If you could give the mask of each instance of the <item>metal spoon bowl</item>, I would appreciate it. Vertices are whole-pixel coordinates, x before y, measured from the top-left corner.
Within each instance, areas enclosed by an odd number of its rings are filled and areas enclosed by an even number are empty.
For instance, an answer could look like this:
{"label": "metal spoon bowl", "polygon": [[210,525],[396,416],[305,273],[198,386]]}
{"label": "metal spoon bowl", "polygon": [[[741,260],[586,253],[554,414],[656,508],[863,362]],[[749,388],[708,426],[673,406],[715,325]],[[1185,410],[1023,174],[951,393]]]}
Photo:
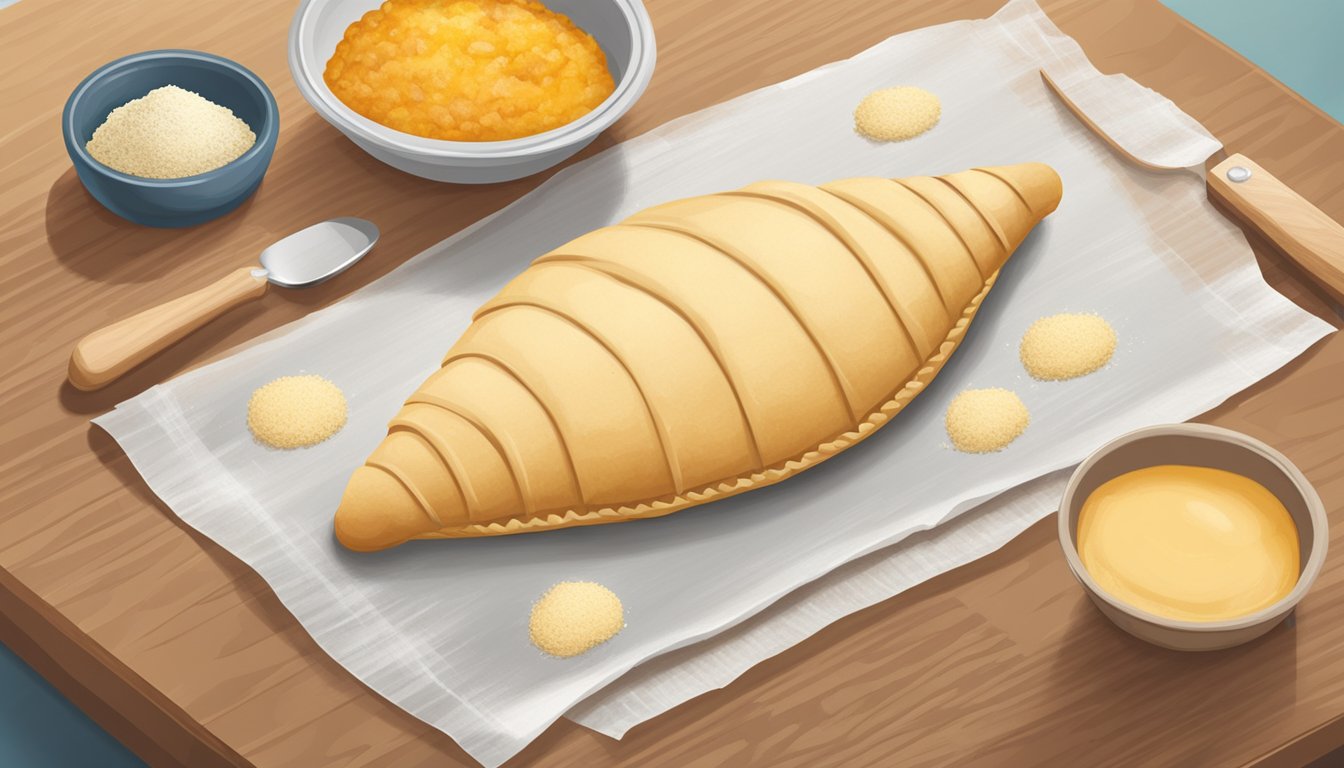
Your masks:
{"label": "metal spoon bowl", "polygon": [[266,270],[269,282],[283,287],[294,288],[310,286],[324,281],[344,271],[363,257],[377,241],[380,234],[378,228],[370,221],[352,217],[341,217],[316,224],[287,236],[264,249],[260,255],[261,266]]}

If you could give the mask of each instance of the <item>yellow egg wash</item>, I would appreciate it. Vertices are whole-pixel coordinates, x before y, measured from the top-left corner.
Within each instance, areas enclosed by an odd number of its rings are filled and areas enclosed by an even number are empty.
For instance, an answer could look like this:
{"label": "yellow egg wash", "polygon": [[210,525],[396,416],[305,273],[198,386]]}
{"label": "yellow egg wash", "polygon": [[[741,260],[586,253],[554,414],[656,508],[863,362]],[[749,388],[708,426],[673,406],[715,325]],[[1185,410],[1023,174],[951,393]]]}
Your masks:
{"label": "yellow egg wash", "polygon": [[1081,561],[1097,584],[1115,599],[1165,618],[1189,621],[1218,621],[1244,616],[1273,604],[1294,589],[1299,573],[1299,545],[1296,527],[1287,509],[1267,488],[1246,477],[1219,469],[1177,465],[1161,465],[1128,472],[1101,485],[1085,501],[1079,513],[1077,543]]}

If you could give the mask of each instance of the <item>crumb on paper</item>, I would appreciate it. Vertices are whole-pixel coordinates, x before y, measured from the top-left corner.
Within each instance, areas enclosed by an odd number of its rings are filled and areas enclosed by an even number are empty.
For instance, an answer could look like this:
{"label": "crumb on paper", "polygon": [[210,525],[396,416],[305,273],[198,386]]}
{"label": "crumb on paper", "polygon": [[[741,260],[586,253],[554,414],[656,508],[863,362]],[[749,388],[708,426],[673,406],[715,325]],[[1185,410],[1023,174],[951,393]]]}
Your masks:
{"label": "crumb on paper", "polygon": [[529,624],[531,640],[536,647],[549,655],[564,658],[577,656],[611,639],[624,628],[624,616],[621,601],[612,591],[595,582],[561,582],[551,587],[533,606]]}
{"label": "crumb on paper", "polygon": [[318,375],[299,375],[278,378],[255,390],[249,401],[247,419],[249,429],[259,442],[275,448],[288,449],[312,446],[324,441],[336,433],[344,426],[347,416],[347,404],[343,393],[335,384]]}
{"label": "crumb on paper", "polygon": [[872,139],[882,141],[904,141],[915,137],[929,130],[937,124],[941,115],[941,103],[936,95],[921,88],[909,86],[902,86],[878,90],[867,95],[854,110],[855,129],[861,134]]}
{"label": "crumb on paper", "polygon": [[1099,370],[1109,362],[1116,348],[1117,338],[1115,331],[1105,319],[1095,314],[1059,314],[1038,319],[1030,326],[1021,340],[1019,354],[1022,363],[1030,375],[1037,380],[1052,381],[1076,378]]}
{"label": "crumb on paper", "polygon": [[966,390],[957,395],[948,406],[946,414],[946,430],[956,450],[968,453],[986,453],[1002,450],[1025,431],[1030,421],[1029,413],[1025,405],[1013,391],[999,388]]}

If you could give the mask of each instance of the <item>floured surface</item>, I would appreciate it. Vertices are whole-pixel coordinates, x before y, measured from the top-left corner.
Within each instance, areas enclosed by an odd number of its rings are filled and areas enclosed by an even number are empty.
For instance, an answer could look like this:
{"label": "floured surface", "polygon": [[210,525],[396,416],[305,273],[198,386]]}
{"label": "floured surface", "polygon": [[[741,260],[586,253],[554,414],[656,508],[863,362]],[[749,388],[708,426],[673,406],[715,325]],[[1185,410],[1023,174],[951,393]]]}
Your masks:
{"label": "floured surface", "polygon": [[[942,521],[989,496],[1074,462],[1104,440],[1141,425],[1190,418],[1268,374],[1330,329],[1264,286],[1241,235],[1207,205],[1199,176],[1140,173],[1121,163],[1053,101],[1035,72],[1046,56],[1041,28],[1024,23],[1021,4],[996,21],[956,23],[900,35],[857,57],[674,122],[562,173],[505,212],[436,247],[369,287],[223,361],[153,389],[98,420],[121,442],[150,485],[178,515],[258,570],[323,648],[377,692],[448,733],[486,765],[502,762],[578,701],[645,659],[722,631],[840,564]],[[371,556],[345,552],[334,541],[329,523],[347,476],[382,438],[388,420],[466,325],[471,312],[531,259],[566,240],[658,202],[774,178],[813,183],[849,176],[933,174],[1028,160],[1048,162],[1064,177],[1064,202],[1009,262],[961,349],[928,392],[880,433],[838,459],[777,486],[652,521],[484,540],[422,542]],[[255,386],[296,372],[325,375],[347,394],[351,416],[343,432],[315,448],[278,454],[254,444],[245,427],[246,401]],[[627,625],[614,639],[579,658],[544,658],[528,640],[529,606],[548,586],[560,580],[597,581],[621,596]],[[1122,342],[1108,368],[1073,382],[1034,383],[1016,360],[1020,335],[1037,316],[1067,311],[1099,313],[1110,320]],[[961,388],[997,386],[1018,391],[1033,415],[1028,431],[1001,454],[964,455],[948,448],[941,414]],[[852,109],[864,94],[898,81],[937,92],[944,109],[936,129],[909,142],[875,146],[852,132]],[[1187,155],[1216,145],[1173,110],[1145,109],[1144,132],[1184,135]],[[1035,520],[1028,510],[991,531],[999,539]],[[919,572],[924,579],[956,564],[951,556]]]}

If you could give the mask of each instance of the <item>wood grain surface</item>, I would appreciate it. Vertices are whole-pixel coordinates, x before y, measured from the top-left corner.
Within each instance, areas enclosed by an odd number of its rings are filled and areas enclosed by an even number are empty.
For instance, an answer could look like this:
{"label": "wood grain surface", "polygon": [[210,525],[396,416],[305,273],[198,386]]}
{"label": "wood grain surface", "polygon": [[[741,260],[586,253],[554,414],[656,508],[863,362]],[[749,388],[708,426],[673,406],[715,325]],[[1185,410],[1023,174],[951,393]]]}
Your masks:
{"label": "wood grain surface", "polygon": [[[126,744],[156,765],[365,766],[471,765],[455,743],[375,695],[322,653],[256,574],[178,521],[152,494],[114,442],[87,420],[129,396],[346,294],[535,186],[541,177],[486,188],[441,185],[400,174],[360,152],[302,102],[287,72],[285,38],[294,0],[26,0],[0,13],[0,275],[0,637]],[[1344,514],[1344,338],[1332,335],[1282,371],[1209,414],[1205,420],[1250,433],[1283,450],[1316,483],[1334,522],[1333,557],[1291,624],[1242,649],[1187,656],[1145,645],[1112,628],[1089,604],[1064,567],[1050,521],[1033,527],[1004,550],[846,619],[717,690],[637,728],[618,743],[562,720],[514,760],[516,765],[1237,765],[1298,765],[1344,742]],[[280,104],[281,138],[268,177],[250,203],[221,220],[186,231],[150,230],[125,223],[99,207],[82,189],[65,154],[57,122],[63,101],[83,75],[116,56],[161,47],[195,48],[229,56],[268,81]],[[1337,220],[1344,219],[1344,128],[1152,0],[1045,0],[1048,13],[1106,71],[1123,71],[1172,98],[1235,150],[1245,152]],[[908,28],[992,14],[1001,0],[958,2],[885,1],[649,0],[659,42],[658,72],[641,102],[583,157],[686,113],[850,55]],[[343,214],[377,220],[385,236],[376,251],[338,279],[302,292],[280,290],[229,314],[101,392],[82,393],[65,384],[66,361],[76,340],[97,327],[205,284],[230,268],[248,265],[268,242],[316,221]],[[1306,308],[1338,324],[1337,308],[1282,258],[1252,240],[1268,280]]]}

